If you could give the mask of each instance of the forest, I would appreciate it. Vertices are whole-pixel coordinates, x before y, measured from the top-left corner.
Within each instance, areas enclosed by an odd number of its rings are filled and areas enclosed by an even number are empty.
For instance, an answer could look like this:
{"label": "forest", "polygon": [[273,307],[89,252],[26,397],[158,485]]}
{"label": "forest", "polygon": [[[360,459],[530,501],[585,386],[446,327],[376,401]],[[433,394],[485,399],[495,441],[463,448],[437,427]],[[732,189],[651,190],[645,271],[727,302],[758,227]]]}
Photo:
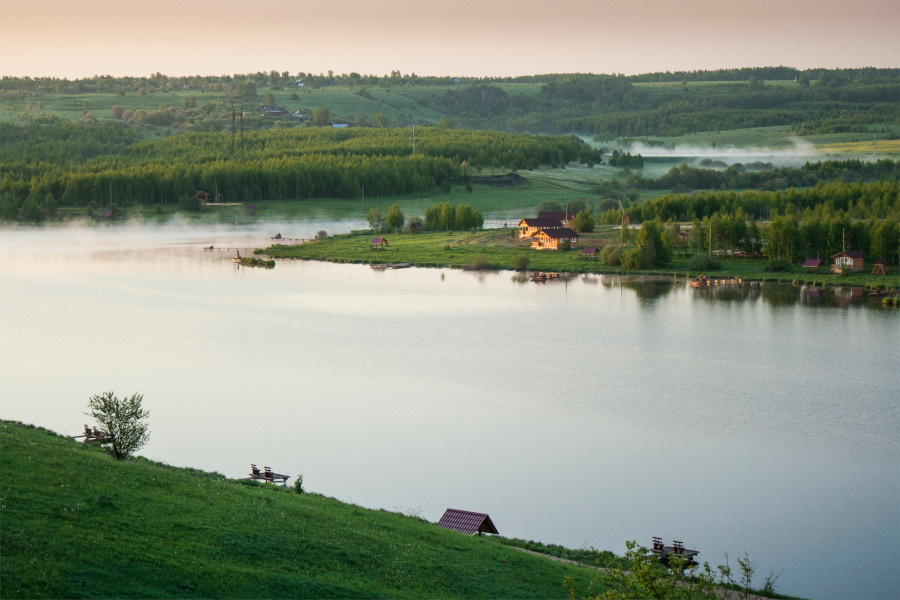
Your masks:
{"label": "forest", "polygon": [[384,197],[423,193],[455,183],[469,185],[469,168],[521,169],[564,165],[569,162],[600,163],[602,154],[574,136],[539,136],[422,127],[416,130],[415,153],[409,129],[355,129],[309,128],[248,132],[239,137],[226,133],[194,132],[153,141],[136,141],[125,126],[110,123],[88,125],[37,119],[25,127],[0,124],[0,161],[5,166],[0,175],[0,217],[33,221],[52,217],[59,206],[98,208],[131,205],[182,202],[188,209],[200,207],[193,201],[200,190],[216,201],[324,198]]}

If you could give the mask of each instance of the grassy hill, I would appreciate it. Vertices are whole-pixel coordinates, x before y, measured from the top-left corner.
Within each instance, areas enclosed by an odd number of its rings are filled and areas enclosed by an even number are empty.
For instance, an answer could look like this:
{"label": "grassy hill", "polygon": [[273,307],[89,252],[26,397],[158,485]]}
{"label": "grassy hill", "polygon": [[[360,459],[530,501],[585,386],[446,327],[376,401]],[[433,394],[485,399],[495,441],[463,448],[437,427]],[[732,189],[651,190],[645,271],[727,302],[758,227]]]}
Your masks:
{"label": "grassy hill", "polygon": [[382,510],[369,510],[315,494],[296,494],[293,489],[229,480],[220,474],[167,466],[140,458],[116,463],[103,450],[36,427],[0,421],[0,467],[2,474],[2,521],[0,529],[2,596],[11,598],[194,597],[254,598],[259,597],[393,597],[505,597],[528,598],[566,597],[563,579],[571,576],[579,589],[586,589],[596,572],[524,553],[489,538],[478,538],[444,530],[424,520]]}

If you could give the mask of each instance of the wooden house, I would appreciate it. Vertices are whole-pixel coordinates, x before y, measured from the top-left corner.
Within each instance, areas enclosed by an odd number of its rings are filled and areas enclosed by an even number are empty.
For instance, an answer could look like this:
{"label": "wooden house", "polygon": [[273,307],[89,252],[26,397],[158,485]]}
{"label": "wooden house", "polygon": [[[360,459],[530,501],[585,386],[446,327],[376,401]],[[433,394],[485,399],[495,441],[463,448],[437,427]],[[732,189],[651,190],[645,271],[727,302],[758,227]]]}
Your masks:
{"label": "wooden house", "polygon": [[864,267],[864,260],[862,252],[858,251],[845,251],[832,256],[834,263],[832,271],[836,273],[841,273],[844,269],[848,269],[853,272],[862,271]]}
{"label": "wooden house", "polygon": [[439,521],[437,526],[447,529],[460,532],[469,535],[486,533],[493,534],[498,534],[498,531],[487,514],[453,509],[447,509]]}
{"label": "wooden house", "polygon": [[577,243],[577,233],[573,230],[569,228],[554,228],[552,229],[541,229],[532,236],[531,248],[538,250],[558,250],[562,241],[568,239],[574,247]]}
{"label": "wooden house", "polygon": [[540,229],[547,229],[562,228],[563,224],[559,219],[551,218],[523,218],[518,222],[519,234],[519,238],[533,237]]}

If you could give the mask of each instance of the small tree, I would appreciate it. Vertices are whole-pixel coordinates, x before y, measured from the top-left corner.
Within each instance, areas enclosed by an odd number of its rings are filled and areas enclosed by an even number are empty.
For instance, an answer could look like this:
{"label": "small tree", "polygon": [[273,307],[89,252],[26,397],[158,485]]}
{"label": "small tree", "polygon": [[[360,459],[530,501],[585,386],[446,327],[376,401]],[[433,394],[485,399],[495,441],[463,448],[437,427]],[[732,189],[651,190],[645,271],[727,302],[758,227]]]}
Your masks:
{"label": "small tree", "polygon": [[405,217],[401,211],[399,205],[394,204],[389,207],[384,219],[385,226],[388,231],[397,232],[402,228],[405,221]]}
{"label": "small tree", "polygon": [[585,209],[586,210],[579,211],[575,216],[573,223],[574,230],[579,233],[593,232],[595,227],[595,219],[589,211]]}
{"label": "small tree", "polygon": [[95,419],[110,440],[108,451],[118,460],[122,460],[145,445],[149,439],[149,429],[146,420],[149,416],[149,411],[142,409],[143,395],[135,394],[128,398],[120,399],[111,391],[91,396],[89,400],[88,410],[85,414]]}
{"label": "small tree", "polygon": [[371,229],[376,233],[377,233],[383,229],[385,225],[385,220],[381,213],[377,208],[373,207],[370,210],[367,216],[367,220]]}
{"label": "small tree", "polygon": [[313,110],[312,117],[314,125],[319,126],[326,126],[330,124],[331,114],[329,110],[325,107],[317,107]]}

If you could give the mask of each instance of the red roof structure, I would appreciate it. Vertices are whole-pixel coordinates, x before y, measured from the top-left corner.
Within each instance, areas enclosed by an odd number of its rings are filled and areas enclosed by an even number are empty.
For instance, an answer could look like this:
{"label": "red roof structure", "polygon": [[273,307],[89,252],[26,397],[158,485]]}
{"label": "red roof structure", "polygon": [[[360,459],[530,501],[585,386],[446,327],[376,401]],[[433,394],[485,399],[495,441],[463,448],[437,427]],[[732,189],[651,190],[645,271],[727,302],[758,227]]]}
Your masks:
{"label": "red roof structure", "polygon": [[498,531],[487,514],[453,509],[447,509],[439,521],[437,526],[470,535],[485,533],[498,534]]}
{"label": "red roof structure", "polygon": [[804,268],[818,268],[822,263],[822,259],[806,259],[802,266]]}

